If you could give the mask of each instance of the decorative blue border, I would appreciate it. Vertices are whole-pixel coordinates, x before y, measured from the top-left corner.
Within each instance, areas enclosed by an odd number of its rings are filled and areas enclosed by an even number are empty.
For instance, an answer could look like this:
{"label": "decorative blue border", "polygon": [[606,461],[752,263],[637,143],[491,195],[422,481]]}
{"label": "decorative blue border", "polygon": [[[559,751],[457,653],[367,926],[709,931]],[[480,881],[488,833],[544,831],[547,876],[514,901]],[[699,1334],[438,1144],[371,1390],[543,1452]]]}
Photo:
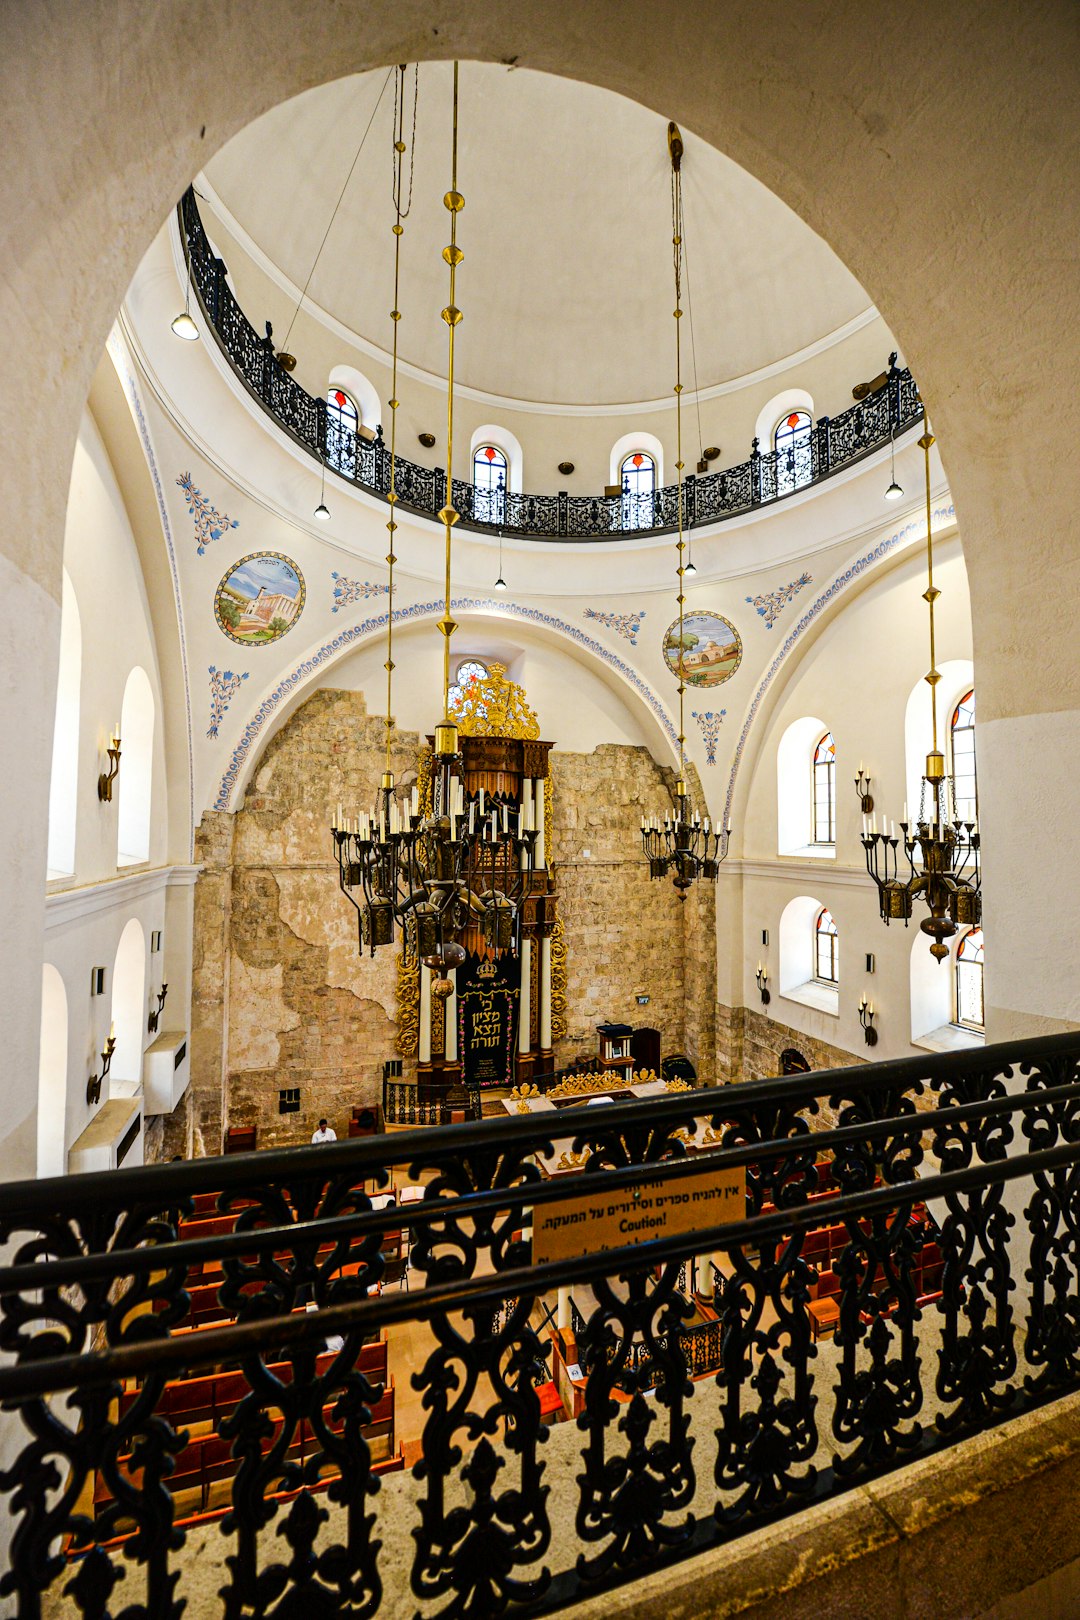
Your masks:
{"label": "decorative blue border", "polygon": [[125,347],[114,332],[109,338],[107,347],[125,386],[153,483],[168,555],[177,621],[185,705],[188,761],[189,819],[189,861],[194,859],[196,825],[194,811],[194,752],[192,715],[186,635],[182,597],[172,532],[158,468],[135,380],[128,368]]}
{"label": "decorative blue border", "polygon": [[[750,704],[734,754],[726,794],[723,820],[726,825],[731,813],[736,781],[743,752],[754,720],[767,690],[786,656],[801,635],[825,607],[854,580],[916,533],[925,536],[925,527],[921,519],[916,519],[880,542],[869,552],[845,569],[806,611],[789,634],[762,678]],[[951,504],[947,507],[936,509],[933,514],[933,522],[945,522],[955,517],[955,506]]]}
{"label": "decorative blue border", "polygon": [[[245,727],[224,774],[212,808],[230,811],[232,796],[244,764],[265,723],[305,679],[347,647],[385,628],[389,615],[387,611],[343,630],[285,676],[257,709]],[[476,598],[454,598],[451,605],[454,611],[488,611],[498,617],[514,617],[549,627],[579,644],[621,675],[645,701],[677,751],[677,731],[661,700],[635,669],[576,626],[541,610]],[[394,610],[394,624],[435,616],[443,611],[443,601],[435,600]]]}

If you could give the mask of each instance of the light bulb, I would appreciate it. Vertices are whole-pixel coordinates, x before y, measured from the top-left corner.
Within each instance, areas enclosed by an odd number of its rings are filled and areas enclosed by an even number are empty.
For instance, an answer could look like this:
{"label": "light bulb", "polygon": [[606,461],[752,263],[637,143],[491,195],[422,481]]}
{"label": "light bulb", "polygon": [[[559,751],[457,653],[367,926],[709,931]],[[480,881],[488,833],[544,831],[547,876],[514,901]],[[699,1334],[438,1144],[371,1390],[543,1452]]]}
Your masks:
{"label": "light bulb", "polygon": [[494,585],[494,589],[505,591],[507,586],[505,581],[500,574]]}
{"label": "light bulb", "polygon": [[314,511],[314,517],[318,520],[325,522],[330,520],[331,513],[323,501],[321,501]]}
{"label": "light bulb", "polygon": [[885,500],[894,501],[902,497],[903,493],[902,487],[898,484],[894,478],[886,490],[884,496]]}
{"label": "light bulb", "polygon": [[690,559],[685,566],[684,571],[684,575],[688,575],[697,574],[696,566]]}
{"label": "light bulb", "polygon": [[197,341],[200,335],[197,326],[186,309],[176,316],[171,323],[171,330],[176,337],[186,341]]}

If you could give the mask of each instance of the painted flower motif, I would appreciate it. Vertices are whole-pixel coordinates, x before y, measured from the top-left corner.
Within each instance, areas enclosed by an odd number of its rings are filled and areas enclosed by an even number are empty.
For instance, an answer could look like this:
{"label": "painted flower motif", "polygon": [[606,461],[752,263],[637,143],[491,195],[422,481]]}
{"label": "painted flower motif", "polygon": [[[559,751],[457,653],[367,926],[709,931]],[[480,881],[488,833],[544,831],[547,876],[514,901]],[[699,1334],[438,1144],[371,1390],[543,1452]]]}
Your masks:
{"label": "painted flower motif", "polygon": [[220,513],[193,483],[191,473],[184,473],[175,481],[184,492],[190,514],[194,520],[198,555],[203,555],[208,544],[219,539],[227,530],[239,527],[239,521]]}
{"label": "painted flower motif", "polygon": [[812,575],[805,573],[797,579],[769,593],[746,598],[747,602],[756,608],[759,615],[764,618],[767,627],[771,629],[774,625],[782,610],[804,587],[812,582]]}
{"label": "painted flower motif", "polygon": [[210,724],[206,734],[208,738],[217,739],[219,732],[219,727],[233,697],[240,687],[242,682],[248,679],[248,672],[235,673],[230,670],[219,671],[214,665],[208,667],[211,703],[210,712]]}
{"label": "painted flower motif", "polygon": [[645,616],[645,610],[621,613],[594,610],[587,607],[584,611],[584,617],[605,625],[627,640],[632,645],[637,645],[637,636],[641,627],[641,622]]}
{"label": "painted flower motif", "polygon": [[697,720],[701,729],[705,748],[707,765],[712,766],[716,765],[716,749],[722,724],[726,714],[726,708],[719,711],[706,711],[702,712],[692,711],[692,718]]}
{"label": "painted flower motif", "polygon": [[383,595],[389,595],[389,585],[375,582],[349,579],[333,571],[331,577],[334,582],[331,612],[336,613],[342,608]]}

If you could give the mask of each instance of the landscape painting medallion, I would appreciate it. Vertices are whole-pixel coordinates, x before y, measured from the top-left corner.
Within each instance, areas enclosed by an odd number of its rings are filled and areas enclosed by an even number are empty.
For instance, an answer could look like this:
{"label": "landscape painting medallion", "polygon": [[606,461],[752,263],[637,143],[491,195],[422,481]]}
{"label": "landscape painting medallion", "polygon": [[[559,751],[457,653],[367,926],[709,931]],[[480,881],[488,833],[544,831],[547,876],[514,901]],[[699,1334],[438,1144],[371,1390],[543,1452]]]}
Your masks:
{"label": "landscape painting medallion", "polygon": [[303,577],[297,565],[282,554],[263,552],[248,555],[232,566],[217,587],[214,605],[217,622],[224,634],[236,642],[246,645],[261,645],[275,641],[288,632],[299,618],[305,603],[306,589]]}
{"label": "landscape painting medallion", "polygon": [[[742,655],[741,638],[732,624],[720,615],[705,611],[686,614],[683,621],[683,664],[686,685],[690,687],[710,687],[718,685],[730,678],[738,668]],[[676,676],[679,672],[679,621],[675,620],[666,631],[663,644],[664,656],[669,667]]]}

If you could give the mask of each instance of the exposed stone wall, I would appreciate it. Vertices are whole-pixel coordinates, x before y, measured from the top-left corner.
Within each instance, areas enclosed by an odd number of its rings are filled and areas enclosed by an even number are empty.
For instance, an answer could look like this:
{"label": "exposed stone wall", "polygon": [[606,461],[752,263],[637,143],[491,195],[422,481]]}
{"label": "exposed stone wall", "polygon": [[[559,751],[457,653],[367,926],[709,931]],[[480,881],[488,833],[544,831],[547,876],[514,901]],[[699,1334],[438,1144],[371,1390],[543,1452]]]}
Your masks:
{"label": "exposed stone wall", "polygon": [[794,1048],[804,1055],[813,1071],[852,1066],[871,1061],[872,1055],[868,1048],[865,1056],[836,1047],[783,1024],[756,1009],[718,1004],[716,1011],[718,1078],[723,1082],[761,1079],[779,1075],[781,1071],[780,1055],[786,1048]]}
{"label": "exposed stone wall", "polygon": [[[344,1135],[351,1106],[379,1098],[383,1061],[396,1055],[396,963],[393,951],[362,959],[358,949],[356,914],[339,889],[327,828],[338,801],[351,811],[373,803],[383,765],[383,726],[356,692],[322,690],[311,697],[269,743],[238,813],[207,813],[199,829],[196,857],[203,867],[196,887],[190,1103],[170,1121],[159,1154],[219,1152],[226,1126],[258,1125],[260,1146],[304,1141],[322,1114]],[[552,856],[567,944],[569,1029],[557,1048],[557,1062],[596,1053],[596,1024],[609,1019],[659,1027],[665,1052],[686,1051],[708,1084],[715,1078],[715,910],[712,884],[680,902],[671,883],[652,882],[639,852],[641,815],[664,812],[671,804],[671,772],[659,768],[644,748],[604,744],[590,755],[553,752]],[[393,767],[400,785],[413,780],[420,738],[404,733],[394,739]],[[301,1088],[301,1112],[280,1115],[278,1093],[285,1085]],[[637,1006],[637,993],[649,994],[648,1007]]]}
{"label": "exposed stone wall", "polygon": [[[554,806],[552,860],[567,943],[567,1035],[556,1047],[557,1066],[579,1056],[591,1057],[597,1050],[596,1025],[607,1020],[656,1027],[661,1033],[664,1052],[684,1051],[692,1058],[703,1083],[713,1083],[715,1068],[715,892],[712,884],[700,884],[681,902],[670,880],[652,881],[641,854],[640,827],[642,815],[664,814],[672,805],[673,773],[657,765],[646,748],[603,744],[590,754],[551,752]],[[637,1005],[637,993],[649,994],[648,1006]]]}

